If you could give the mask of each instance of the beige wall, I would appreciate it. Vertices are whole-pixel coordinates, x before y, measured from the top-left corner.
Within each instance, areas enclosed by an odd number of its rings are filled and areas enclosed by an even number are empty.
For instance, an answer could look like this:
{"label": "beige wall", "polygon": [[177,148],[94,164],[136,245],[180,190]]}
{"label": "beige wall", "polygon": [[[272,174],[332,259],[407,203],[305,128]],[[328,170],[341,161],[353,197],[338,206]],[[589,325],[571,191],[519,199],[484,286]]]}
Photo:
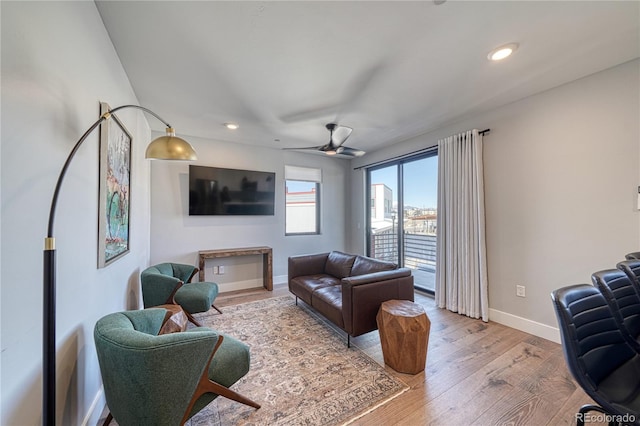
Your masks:
{"label": "beige wall", "polygon": [[[474,116],[353,162],[354,167],[434,145],[442,137],[471,128],[492,128],[484,143],[485,194],[489,285],[489,301],[493,319],[543,335],[557,325],[548,294],[554,289],[569,284],[590,282],[590,274],[596,270],[613,267],[628,252],[640,249],[640,223],[636,200],[640,163],[639,101],[640,61],[636,60],[556,88],[480,115]],[[363,203],[363,172],[353,170],[351,188],[353,192],[351,250],[363,252],[364,248],[361,232],[356,231],[358,223],[364,224]],[[515,297],[515,285],[526,285],[527,298]]]}
{"label": "beige wall", "polygon": [[[2,54],[1,209],[1,338],[0,425],[41,425],[42,383],[42,255],[48,213],[55,182],[65,160],[77,140],[99,116],[99,101],[106,101],[112,106],[138,103],[93,2],[6,2],[1,3]],[[95,424],[103,406],[101,379],[93,339],[93,328],[97,319],[109,313],[139,307],[139,271],[149,263],[149,166],[143,154],[151,131],[143,114],[130,110],[117,113],[133,136],[132,155],[130,253],[105,268],[97,269],[98,171],[98,131],[94,132],[79,150],[67,173],[60,195],[54,230],[57,249],[57,425]]]}
{"label": "beige wall", "polygon": [[[638,213],[635,201],[638,183],[639,133],[638,129],[639,103],[637,92],[640,62],[636,61],[561,87],[503,109],[500,117],[496,116],[495,132],[486,139],[485,155],[486,204],[491,308],[549,325],[556,325],[549,299],[549,292],[564,285],[590,281],[590,274],[596,270],[614,267],[628,252],[638,250]],[[527,285],[527,299],[515,298],[515,284]]]}
{"label": "beige wall", "polygon": [[[171,261],[196,264],[199,250],[260,246],[269,246],[273,248],[273,261],[274,283],[286,282],[288,257],[295,254],[314,253],[336,250],[344,250],[346,243],[345,228],[349,174],[348,161],[318,155],[272,149],[234,143],[194,138],[189,138],[198,153],[197,165],[276,172],[275,214],[271,216],[188,216],[188,163],[153,162],[151,172],[151,263]],[[317,235],[297,235],[285,236],[285,190],[284,171],[285,165],[318,168],[322,170],[321,196],[321,233]],[[223,291],[257,286],[261,276],[261,257],[231,258],[207,262],[205,279],[217,282]],[[212,275],[214,266],[225,266],[225,275]]]}

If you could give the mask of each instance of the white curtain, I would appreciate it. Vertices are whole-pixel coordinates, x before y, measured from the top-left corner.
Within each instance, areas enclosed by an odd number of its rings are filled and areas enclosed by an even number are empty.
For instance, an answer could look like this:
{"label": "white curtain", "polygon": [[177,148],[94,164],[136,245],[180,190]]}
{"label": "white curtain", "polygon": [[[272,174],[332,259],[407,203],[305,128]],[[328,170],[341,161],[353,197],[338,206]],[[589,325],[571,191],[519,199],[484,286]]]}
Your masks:
{"label": "white curtain", "polygon": [[435,295],[437,306],[474,318],[480,318],[484,321],[489,321],[488,306],[488,291],[486,257],[482,151],[483,151],[482,135],[475,129],[438,141],[438,204],[437,227],[437,258]]}

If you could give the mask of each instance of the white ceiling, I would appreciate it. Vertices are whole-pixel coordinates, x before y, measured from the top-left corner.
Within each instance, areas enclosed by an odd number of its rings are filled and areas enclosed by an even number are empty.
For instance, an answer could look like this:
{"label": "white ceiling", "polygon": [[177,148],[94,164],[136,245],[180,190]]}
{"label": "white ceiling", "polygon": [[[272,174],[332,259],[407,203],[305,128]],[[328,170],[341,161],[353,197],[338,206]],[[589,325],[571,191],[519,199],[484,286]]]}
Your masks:
{"label": "white ceiling", "polygon": [[[438,6],[432,1],[321,1],[257,2],[229,1],[96,1],[99,11],[140,103],[169,121],[181,136],[191,136],[278,148],[322,145],[328,141],[327,122],[334,122],[355,128],[345,145],[370,151],[416,136],[466,116],[500,106],[633,59],[640,57],[640,5],[639,1],[450,1]],[[486,59],[489,50],[511,41],[521,45],[512,57],[494,64]],[[241,128],[232,132],[222,125],[226,122],[237,122]],[[161,123],[149,119],[153,129],[163,131]]]}

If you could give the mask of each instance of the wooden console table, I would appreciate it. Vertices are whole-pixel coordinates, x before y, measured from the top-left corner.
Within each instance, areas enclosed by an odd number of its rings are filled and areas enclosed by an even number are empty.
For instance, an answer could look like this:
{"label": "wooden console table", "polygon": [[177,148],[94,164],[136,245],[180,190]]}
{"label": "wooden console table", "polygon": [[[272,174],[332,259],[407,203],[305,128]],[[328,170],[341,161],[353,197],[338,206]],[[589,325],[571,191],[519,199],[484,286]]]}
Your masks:
{"label": "wooden console table", "polygon": [[268,247],[250,247],[248,248],[243,248],[223,249],[199,251],[199,281],[205,281],[205,259],[221,258],[228,257],[252,255],[263,255],[263,285],[266,290],[273,291],[272,254],[272,248]]}

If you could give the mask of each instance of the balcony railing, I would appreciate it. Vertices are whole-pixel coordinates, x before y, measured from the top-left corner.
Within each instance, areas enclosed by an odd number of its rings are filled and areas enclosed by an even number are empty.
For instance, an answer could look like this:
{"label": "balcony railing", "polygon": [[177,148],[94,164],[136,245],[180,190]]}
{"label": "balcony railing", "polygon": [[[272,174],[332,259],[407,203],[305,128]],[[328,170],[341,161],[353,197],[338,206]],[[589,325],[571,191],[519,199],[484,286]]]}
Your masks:
{"label": "balcony railing", "polygon": [[[413,269],[414,283],[418,287],[433,291],[435,290],[436,248],[436,235],[430,234],[422,234],[404,233],[404,266]],[[378,259],[394,262],[398,262],[397,233],[385,232],[373,235],[371,241],[371,256]]]}
{"label": "balcony railing", "polygon": [[[418,269],[435,270],[436,262],[436,236],[431,234],[416,234],[404,233],[404,266],[414,269]],[[391,231],[372,235],[371,248],[371,256],[378,259],[396,262],[398,258],[397,233],[391,233]]]}

